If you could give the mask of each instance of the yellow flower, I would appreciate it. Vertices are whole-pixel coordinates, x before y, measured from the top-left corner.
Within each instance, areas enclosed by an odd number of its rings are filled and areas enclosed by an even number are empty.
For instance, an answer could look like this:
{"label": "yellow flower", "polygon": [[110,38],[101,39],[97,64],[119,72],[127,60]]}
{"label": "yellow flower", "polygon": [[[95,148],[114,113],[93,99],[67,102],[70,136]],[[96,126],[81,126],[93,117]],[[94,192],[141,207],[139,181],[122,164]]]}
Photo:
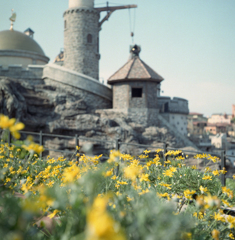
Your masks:
{"label": "yellow flower", "polygon": [[123,194],[118,191],[117,193],[116,191],[116,196],[121,196]]}
{"label": "yellow flower", "polygon": [[182,239],[187,240],[191,240],[192,238],[192,233],[188,232],[184,232],[182,235]]}
{"label": "yellow flower", "polygon": [[187,190],[184,191],[184,194],[185,198],[190,199],[191,199],[193,194],[197,192],[194,190],[191,191],[187,189]]}
{"label": "yellow flower", "polygon": [[175,167],[170,167],[170,169],[172,172],[176,172],[177,170],[177,168]]}
{"label": "yellow flower", "polygon": [[232,205],[226,200],[223,199],[221,200],[226,207],[232,207]]}
{"label": "yellow flower", "polygon": [[52,219],[52,217],[53,219],[55,215],[59,212],[61,211],[58,210],[54,210],[53,213],[49,214],[48,217]]}
{"label": "yellow flower", "polygon": [[160,194],[162,193],[158,193],[156,194],[160,197],[167,197],[168,200],[170,200],[170,198],[169,194],[165,192],[166,193]]}
{"label": "yellow flower", "polygon": [[206,180],[212,180],[212,176],[206,175],[201,179]]}
{"label": "yellow flower", "polygon": [[171,186],[170,188],[171,184],[161,183],[158,184],[161,186],[163,186],[169,189],[171,189]]}
{"label": "yellow flower", "polygon": [[231,233],[233,232],[229,233],[229,238],[231,239],[235,239],[233,233]]}
{"label": "yellow flower", "polygon": [[198,166],[194,165],[190,168],[195,169],[197,169],[197,167]]}
{"label": "yellow flower", "polygon": [[225,222],[225,218],[219,213],[214,212],[214,219],[218,221]]}
{"label": "yellow flower", "polygon": [[145,189],[147,190],[141,190],[143,191],[137,194],[142,195],[150,191],[148,190],[150,189]]}
{"label": "yellow flower", "polygon": [[3,168],[7,168],[8,166],[8,164],[6,162],[3,166]]}
{"label": "yellow flower", "polygon": [[133,200],[134,199],[127,196],[127,201],[129,202]]}
{"label": "yellow flower", "polygon": [[214,229],[213,229],[211,233],[212,234],[212,238],[216,240],[219,240],[219,236],[220,232],[218,230]]}
{"label": "yellow flower", "polygon": [[195,212],[194,211],[193,216],[198,218],[199,219],[203,219],[204,215],[206,215],[206,214],[200,211],[199,213]]}
{"label": "yellow flower", "polygon": [[209,192],[208,191],[207,187],[203,188],[205,187],[200,186],[200,188],[199,188],[202,194]]}
{"label": "yellow flower", "polygon": [[98,197],[95,199],[93,204],[91,208],[88,212],[87,218],[86,235],[86,240],[106,240],[110,239],[115,240],[124,240],[126,239],[124,235],[118,222],[115,222],[113,218],[110,216],[106,210],[106,207],[108,202],[108,198],[109,197],[106,196],[102,197]]}
{"label": "yellow flower", "polygon": [[168,169],[168,170],[163,171],[163,174],[164,176],[173,177],[173,172],[172,171]]}
{"label": "yellow flower", "polygon": [[21,147],[25,147],[23,148],[30,152],[35,152],[39,154],[44,151],[43,146],[41,146],[38,144],[34,143],[30,143],[30,145],[28,146],[24,145]]}
{"label": "yellow flower", "polygon": [[113,172],[114,171],[110,170],[105,173],[105,177],[109,177],[109,176],[113,175]]}
{"label": "yellow flower", "polygon": [[140,174],[141,170],[140,166],[132,165],[129,166],[124,168],[124,177],[132,180],[133,182],[139,174]]}
{"label": "yellow flower", "polygon": [[228,197],[233,198],[233,191],[228,188],[225,186],[223,187],[222,188],[222,193],[225,193]]}
{"label": "yellow flower", "polygon": [[229,223],[229,228],[235,228],[235,218],[230,215],[226,216],[226,222]]}
{"label": "yellow flower", "polygon": [[208,167],[206,167],[205,170],[206,174],[208,172],[211,172],[211,169]]}
{"label": "yellow flower", "polygon": [[115,175],[110,179],[115,180],[117,179],[117,176]]}
{"label": "yellow flower", "polygon": [[219,171],[223,174],[226,174],[227,172],[224,166],[223,170],[221,170]]}
{"label": "yellow flower", "polygon": [[144,151],[143,151],[146,155],[152,151],[150,150],[146,150]]}
{"label": "yellow flower", "polygon": [[80,173],[80,169],[75,164],[70,167],[68,167],[64,169],[63,178],[64,183],[70,183],[80,178],[81,177]]}
{"label": "yellow flower", "polygon": [[143,181],[150,181],[148,177],[149,177],[149,174],[142,174],[140,177],[140,179],[141,183]]}
{"label": "yellow flower", "polygon": [[205,208],[215,208],[213,207],[219,208],[220,206],[220,199],[215,196],[207,195],[209,196],[205,196],[204,198],[205,204]]}
{"label": "yellow flower", "polygon": [[128,183],[124,181],[119,182],[121,181],[117,181],[117,184],[126,185],[128,185]]}
{"label": "yellow flower", "polygon": [[12,118],[13,119],[8,119],[10,118],[1,114],[0,115],[0,127],[3,129],[9,129],[14,138],[19,139],[20,137],[20,135],[18,131],[22,130],[24,128],[24,124],[19,122],[20,123],[15,123],[16,121],[16,119]]}
{"label": "yellow flower", "polygon": [[219,176],[220,172],[217,170],[213,171],[212,170],[212,174],[215,176]]}

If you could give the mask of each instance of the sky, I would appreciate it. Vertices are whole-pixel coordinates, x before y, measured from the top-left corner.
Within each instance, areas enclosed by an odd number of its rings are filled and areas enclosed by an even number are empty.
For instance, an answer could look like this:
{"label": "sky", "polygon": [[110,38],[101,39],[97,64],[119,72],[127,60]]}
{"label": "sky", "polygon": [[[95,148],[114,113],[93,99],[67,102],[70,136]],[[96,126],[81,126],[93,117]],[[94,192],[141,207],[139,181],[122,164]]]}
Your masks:
{"label": "sky", "polygon": [[[226,113],[231,114],[232,104],[235,104],[235,4],[235,0],[117,0],[113,2],[109,2],[110,6],[137,4],[137,9],[115,11],[103,25],[100,34],[100,81],[105,81],[115,72],[126,63],[129,57],[129,48],[132,43],[140,45],[141,49],[140,58],[165,79],[161,84],[162,96],[179,97],[189,100],[189,112],[198,112],[208,116],[214,113]],[[0,31],[10,29],[11,8],[18,14],[13,29],[23,31],[29,27],[35,32],[34,38],[40,45],[52,62],[63,46],[63,13],[68,7],[68,0],[0,0]],[[107,5],[105,0],[95,0],[95,7],[101,7]],[[130,36],[130,31],[134,31],[134,42]],[[105,13],[101,17],[102,20]]]}

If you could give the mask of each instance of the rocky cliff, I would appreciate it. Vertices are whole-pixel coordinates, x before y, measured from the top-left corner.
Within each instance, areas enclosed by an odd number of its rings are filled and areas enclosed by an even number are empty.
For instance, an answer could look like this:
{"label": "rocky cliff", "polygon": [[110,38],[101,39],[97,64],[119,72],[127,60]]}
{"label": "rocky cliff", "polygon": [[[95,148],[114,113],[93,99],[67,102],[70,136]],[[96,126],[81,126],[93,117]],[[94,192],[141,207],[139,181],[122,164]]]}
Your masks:
{"label": "rocky cliff", "polygon": [[[25,131],[41,131],[50,133],[74,136],[76,134],[90,138],[103,140],[105,141],[119,139],[123,142],[128,143],[137,143],[156,146],[165,141],[170,146],[178,148],[186,146],[184,138],[178,136],[176,132],[165,124],[154,126],[148,126],[139,124],[133,121],[124,114],[110,111],[100,110],[95,111],[89,109],[83,99],[74,91],[69,88],[54,85],[50,85],[42,80],[35,83],[27,81],[22,81],[4,77],[0,77],[0,111],[4,114],[16,118],[20,121],[24,122],[26,126]],[[51,139],[46,144],[54,149],[74,149],[75,142],[68,142],[56,139]],[[96,141],[95,145],[98,151],[108,151],[108,147]],[[120,150],[133,153],[137,148],[128,146],[122,145]]]}

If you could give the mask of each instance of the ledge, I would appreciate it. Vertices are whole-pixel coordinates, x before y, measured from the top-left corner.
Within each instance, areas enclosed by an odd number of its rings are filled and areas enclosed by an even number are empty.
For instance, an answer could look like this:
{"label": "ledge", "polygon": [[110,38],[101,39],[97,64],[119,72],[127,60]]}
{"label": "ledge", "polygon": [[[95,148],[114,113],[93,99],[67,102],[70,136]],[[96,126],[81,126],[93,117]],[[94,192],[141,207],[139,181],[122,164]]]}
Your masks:
{"label": "ledge", "polygon": [[108,101],[112,101],[112,90],[108,87],[100,83],[99,81],[92,78],[83,74],[77,72],[55,64],[48,64],[44,66],[43,74],[42,78],[44,79],[46,78],[77,88],[101,97],[110,100]]}

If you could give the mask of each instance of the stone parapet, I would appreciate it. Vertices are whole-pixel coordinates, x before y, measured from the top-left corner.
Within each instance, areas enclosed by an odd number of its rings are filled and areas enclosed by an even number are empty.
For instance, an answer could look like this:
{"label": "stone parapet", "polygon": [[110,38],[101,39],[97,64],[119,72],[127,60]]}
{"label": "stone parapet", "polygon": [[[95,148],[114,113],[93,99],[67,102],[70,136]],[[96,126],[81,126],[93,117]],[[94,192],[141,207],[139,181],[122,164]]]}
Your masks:
{"label": "stone parapet", "polygon": [[90,77],[85,75],[68,69],[64,67],[53,64],[49,64],[44,67],[42,79],[43,78],[46,84],[53,85],[62,87],[60,88],[65,88],[72,93],[80,96],[81,99],[87,104],[89,109],[93,109],[110,108],[112,107],[112,90],[108,87],[102,84],[96,80]]}
{"label": "stone parapet", "polygon": [[161,97],[158,97],[158,107],[161,113],[173,113],[188,114],[189,112],[188,104],[188,100],[181,98],[175,97],[174,96],[172,100],[170,97],[159,96]]}
{"label": "stone parapet", "polygon": [[23,68],[22,65],[18,64],[14,64],[16,65],[8,65],[8,67],[7,68],[3,67],[0,64],[0,76],[10,77],[13,78],[20,79],[24,79],[29,80],[27,79],[33,80],[40,79],[42,78],[44,65],[28,65],[28,67],[27,68]]}

